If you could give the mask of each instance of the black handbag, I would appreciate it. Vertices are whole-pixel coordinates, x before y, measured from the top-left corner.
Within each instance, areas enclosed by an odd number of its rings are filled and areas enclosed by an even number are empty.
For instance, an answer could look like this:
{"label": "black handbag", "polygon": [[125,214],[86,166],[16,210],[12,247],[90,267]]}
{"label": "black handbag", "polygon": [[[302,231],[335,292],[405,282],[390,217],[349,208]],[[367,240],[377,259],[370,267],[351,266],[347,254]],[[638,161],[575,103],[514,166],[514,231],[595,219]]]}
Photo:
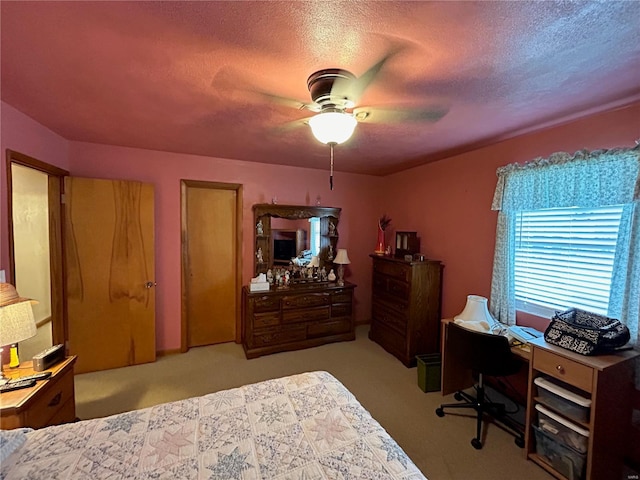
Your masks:
{"label": "black handbag", "polygon": [[547,342],[584,355],[594,355],[610,353],[624,346],[630,339],[629,329],[618,320],[574,308],[563,312],[556,312],[545,332],[544,337]]}

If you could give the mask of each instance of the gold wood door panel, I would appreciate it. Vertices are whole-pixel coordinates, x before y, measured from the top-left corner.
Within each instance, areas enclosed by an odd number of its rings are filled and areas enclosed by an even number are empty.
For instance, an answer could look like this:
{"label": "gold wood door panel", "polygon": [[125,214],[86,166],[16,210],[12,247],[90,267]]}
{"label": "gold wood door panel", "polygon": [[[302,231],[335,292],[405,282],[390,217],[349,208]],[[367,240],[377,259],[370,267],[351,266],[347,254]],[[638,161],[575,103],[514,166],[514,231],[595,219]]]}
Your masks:
{"label": "gold wood door panel", "polygon": [[192,347],[234,341],[236,336],[236,324],[238,297],[236,263],[236,212],[237,192],[234,190],[186,186],[186,230],[183,237],[186,241],[186,261],[185,270],[186,290],[187,346]]}
{"label": "gold wood door panel", "polygon": [[153,185],[137,182],[104,180],[67,177],[65,181],[65,237],[69,346],[69,353],[77,356],[76,373],[107,369],[155,361],[154,214]]}

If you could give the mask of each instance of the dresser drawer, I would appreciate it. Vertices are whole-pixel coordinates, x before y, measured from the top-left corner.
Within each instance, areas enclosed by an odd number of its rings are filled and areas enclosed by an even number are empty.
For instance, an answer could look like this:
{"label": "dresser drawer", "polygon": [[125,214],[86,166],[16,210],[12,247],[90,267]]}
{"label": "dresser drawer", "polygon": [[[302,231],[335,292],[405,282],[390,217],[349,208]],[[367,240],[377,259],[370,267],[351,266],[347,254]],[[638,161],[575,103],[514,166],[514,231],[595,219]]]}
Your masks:
{"label": "dresser drawer", "polygon": [[253,328],[258,329],[263,328],[269,326],[278,325],[280,322],[280,316],[279,312],[274,312],[272,313],[255,314],[253,318]]}
{"label": "dresser drawer", "polygon": [[387,292],[391,295],[399,299],[405,300],[409,300],[411,292],[411,288],[409,284],[408,284],[391,279],[388,280],[387,287]]}
{"label": "dresser drawer", "polygon": [[594,374],[593,368],[582,364],[551,352],[533,347],[535,348],[533,365],[533,369],[538,370],[564,382],[574,386],[588,393],[592,393],[593,378]]}
{"label": "dresser drawer", "polygon": [[329,305],[325,307],[320,307],[303,309],[293,310],[285,310],[282,314],[282,319],[283,323],[292,323],[314,321],[328,319],[330,316],[330,310]]}
{"label": "dresser drawer", "polygon": [[351,330],[351,323],[350,319],[342,319],[340,320],[336,320],[314,323],[309,324],[307,328],[307,334],[310,338],[313,337],[338,334],[347,333]]}
{"label": "dresser drawer", "polygon": [[372,318],[373,322],[378,322],[395,331],[402,335],[406,335],[407,323],[406,316],[400,314],[392,309],[387,307],[384,303],[374,301],[372,307]]}
{"label": "dresser drawer", "polygon": [[248,343],[251,348],[256,348],[283,344],[285,343],[304,340],[306,336],[306,327],[303,325],[292,328],[276,327],[270,327],[257,333],[254,332],[253,336],[249,339]]}
{"label": "dresser drawer", "polygon": [[351,303],[352,301],[352,291],[350,290],[346,291],[340,290],[341,291],[336,291],[332,293],[332,303]]}
{"label": "dresser drawer", "polygon": [[374,275],[373,282],[373,291],[378,294],[391,296],[405,301],[409,300],[411,293],[411,288],[409,284],[381,275]]}
{"label": "dresser drawer", "polygon": [[282,309],[305,308],[329,305],[331,301],[330,294],[326,293],[315,293],[306,295],[284,296],[282,299]]}
{"label": "dresser drawer", "polygon": [[373,298],[372,303],[372,309],[382,308],[389,309],[395,312],[399,315],[403,317],[408,317],[410,312],[410,304],[405,301],[396,298],[385,296],[381,296],[377,298]]}
{"label": "dresser drawer", "polygon": [[411,271],[406,265],[394,263],[386,262],[380,262],[374,261],[373,267],[374,275],[377,273],[383,274],[400,280],[405,282],[409,282],[411,278]]}
{"label": "dresser drawer", "polygon": [[74,404],[74,379],[71,369],[68,373],[56,380],[51,384],[46,386],[46,389],[33,404],[26,413],[25,418],[25,426],[33,428],[41,428],[47,426],[50,420],[56,416],[70,399]]}
{"label": "dresser drawer", "polygon": [[266,295],[250,299],[253,304],[253,312],[265,312],[279,310],[280,306],[280,298],[276,296]]}
{"label": "dresser drawer", "polygon": [[333,304],[331,308],[331,317],[336,317],[351,316],[352,312],[352,305],[349,303],[345,304]]}
{"label": "dresser drawer", "polygon": [[56,413],[48,422],[47,426],[52,425],[59,425],[65,423],[71,423],[76,421],[75,406],[75,400],[68,400]]}
{"label": "dresser drawer", "polygon": [[386,350],[398,357],[403,361],[406,356],[406,352],[407,348],[406,343],[406,337],[389,328],[385,325],[380,323],[372,323],[370,333],[370,338],[380,344]]}

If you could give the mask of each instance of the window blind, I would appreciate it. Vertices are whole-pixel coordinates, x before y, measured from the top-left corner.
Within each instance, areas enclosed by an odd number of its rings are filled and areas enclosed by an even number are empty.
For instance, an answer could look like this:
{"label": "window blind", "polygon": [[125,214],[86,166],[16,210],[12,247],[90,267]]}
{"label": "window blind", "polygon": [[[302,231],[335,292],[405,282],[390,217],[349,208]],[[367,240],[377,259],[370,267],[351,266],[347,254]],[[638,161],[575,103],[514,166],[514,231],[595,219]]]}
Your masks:
{"label": "window blind", "polygon": [[551,317],[555,311],[563,311],[573,307],[592,312],[606,315],[617,239],[623,205],[594,208],[570,208],[548,209],[517,213],[516,218],[515,282],[516,308],[539,315]]}

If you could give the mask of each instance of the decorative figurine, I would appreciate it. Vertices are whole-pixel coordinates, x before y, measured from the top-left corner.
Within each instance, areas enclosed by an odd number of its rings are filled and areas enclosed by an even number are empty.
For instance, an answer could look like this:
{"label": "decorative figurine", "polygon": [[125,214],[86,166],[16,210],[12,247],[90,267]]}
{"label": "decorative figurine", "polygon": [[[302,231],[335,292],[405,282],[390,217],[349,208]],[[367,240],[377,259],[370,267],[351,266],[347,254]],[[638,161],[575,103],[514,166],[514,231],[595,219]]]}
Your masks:
{"label": "decorative figurine", "polygon": [[268,269],[267,274],[266,273],[268,283],[271,285],[274,283],[274,277],[273,273],[271,269]]}
{"label": "decorative figurine", "polygon": [[336,280],[336,276],[333,269],[331,269],[328,275],[328,279],[330,282],[334,282]]}
{"label": "decorative figurine", "polygon": [[334,236],[335,234],[335,224],[331,221],[329,221],[328,226],[329,230],[329,234],[330,236]]}
{"label": "decorative figurine", "polygon": [[334,254],[332,245],[330,244],[328,248],[327,260],[332,261],[334,258]]}
{"label": "decorative figurine", "polygon": [[327,279],[327,275],[324,265],[319,272],[320,280],[322,281],[326,281]]}
{"label": "decorative figurine", "polygon": [[257,263],[262,264],[263,262],[263,254],[262,249],[263,248],[259,247],[256,253]]}
{"label": "decorative figurine", "polygon": [[259,220],[256,226],[256,232],[258,236],[262,236],[264,233],[262,220]]}

